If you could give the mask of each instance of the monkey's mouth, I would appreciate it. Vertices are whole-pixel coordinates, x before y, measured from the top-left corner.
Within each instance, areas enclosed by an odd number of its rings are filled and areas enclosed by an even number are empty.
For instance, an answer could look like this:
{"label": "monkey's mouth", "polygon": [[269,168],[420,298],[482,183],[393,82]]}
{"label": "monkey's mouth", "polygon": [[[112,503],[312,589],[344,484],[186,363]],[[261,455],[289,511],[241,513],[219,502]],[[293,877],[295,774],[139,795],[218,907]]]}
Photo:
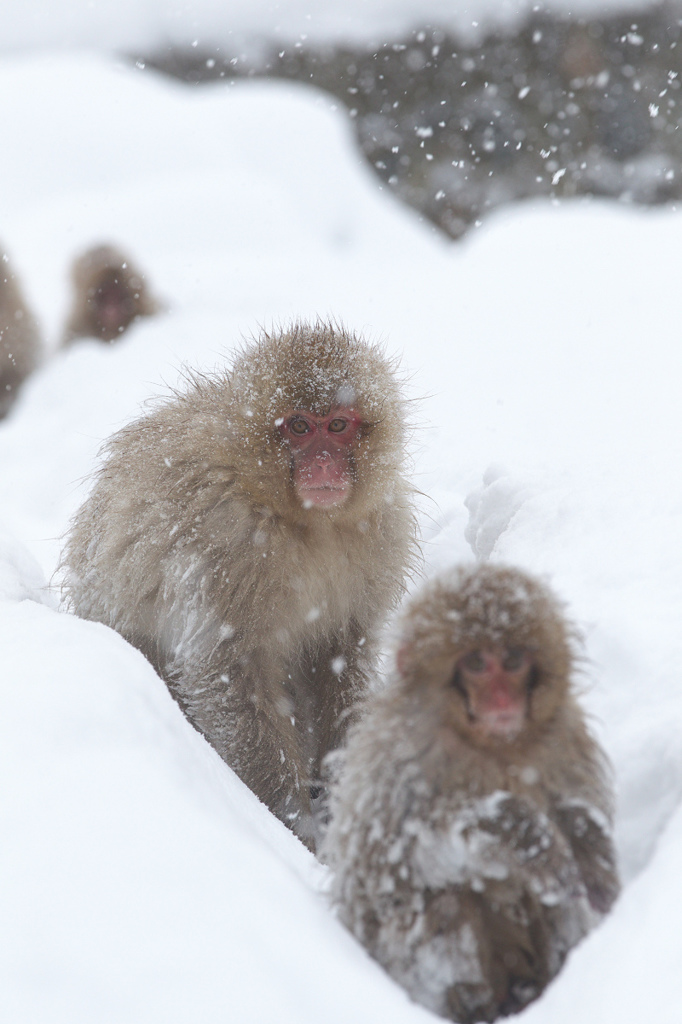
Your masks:
{"label": "monkey's mouth", "polygon": [[479,714],[476,718],[481,729],[489,736],[505,740],[513,740],[521,731],[525,722],[525,712],[523,708],[514,707],[506,709],[487,709]]}
{"label": "monkey's mouth", "polygon": [[350,486],[346,484],[336,484],[334,485],[298,486],[297,491],[304,508],[318,507],[322,508],[336,506],[344,503],[350,492]]}

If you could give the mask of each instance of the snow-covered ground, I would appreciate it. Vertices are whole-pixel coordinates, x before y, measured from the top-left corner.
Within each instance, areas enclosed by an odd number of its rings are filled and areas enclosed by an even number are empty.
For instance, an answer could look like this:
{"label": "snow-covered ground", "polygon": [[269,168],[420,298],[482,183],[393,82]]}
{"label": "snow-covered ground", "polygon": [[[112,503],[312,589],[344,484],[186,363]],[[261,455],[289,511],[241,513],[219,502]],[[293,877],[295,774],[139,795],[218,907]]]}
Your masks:
{"label": "snow-covered ground", "polygon": [[69,517],[83,498],[100,442],[139,411],[142,401],[177,381],[183,364],[216,366],[245,333],[297,316],[334,315],[402,355],[418,424],[414,464],[422,501],[427,571],[473,555],[515,562],[550,579],[587,635],[584,701],[615,766],[618,800],[617,838],[626,888],[610,919],[578,948],[551,989],[521,1017],[530,1024],[679,1024],[682,1001],[682,889],[678,877],[682,854],[682,455],[679,285],[680,215],[594,204],[529,205],[492,217],[464,243],[453,247],[379,188],[352,148],[349,125],[327,98],[301,87],[257,83],[190,89],[93,55],[44,53],[0,61],[1,236],[54,349],[67,304],[67,264],[77,250],[104,239],[122,244],[144,268],[169,312],[136,326],[115,348],[84,341],[49,359],[0,428],[0,1019],[9,1024],[289,1024],[398,1024],[435,1019],[409,1001],[340,927],[325,904],[325,871],[254,798],[189,726],[144,658],[106,628],[64,615],[49,587]]}

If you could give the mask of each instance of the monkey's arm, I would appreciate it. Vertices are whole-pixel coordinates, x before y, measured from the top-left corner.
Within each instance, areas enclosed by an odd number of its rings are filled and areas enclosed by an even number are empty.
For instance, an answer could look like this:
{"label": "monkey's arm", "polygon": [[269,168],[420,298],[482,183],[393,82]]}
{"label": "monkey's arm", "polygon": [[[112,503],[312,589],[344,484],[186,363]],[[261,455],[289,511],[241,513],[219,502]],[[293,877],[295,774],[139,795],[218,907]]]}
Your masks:
{"label": "monkey's arm", "polygon": [[278,699],[271,686],[264,688],[256,658],[247,669],[243,668],[236,683],[225,682],[226,675],[222,671],[212,696],[203,695],[200,710],[195,704],[192,717],[224,759],[256,795],[312,849],[313,830],[308,768],[301,749],[300,734],[285,695]]}
{"label": "monkey's arm", "polygon": [[571,848],[586,888],[591,907],[600,914],[607,914],[619,893],[620,887],[617,871],[615,851],[611,835],[610,823],[603,812],[581,800],[559,802],[554,813],[556,819]]}
{"label": "monkey's arm", "polygon": [[[567,841],[554,821],[527,800],[502,790],[465,803],[448,831],[452,847],[451,882],[440,891],[432,890],[427,897],[425,932],[433,945],[438,935],[451,930],[453,944],[461,943],[466,935],[472,936],[477,962],[470,966],[469,975],[456,980],[447,993],[447,1011],[458,1021],[488,1020],[518,1011],[538,995],[557,972],[576,936],[587,932],[590,918],[585,889]],[[443,850],[437,851],[434,863],[440,867],[443,863]],[[481,973],[477,984],[475,966]]]}
{"label": "monkey's arm", "polygon": [[302,669],[302,685],[306,692],[302,697],[302,703],[308,705],[311,718],[314,723],[315,747],[311,751],[313,777],[319,778],[323,759],[330,752],[342,746],[348,728],[356,718],[356,703],[367,691],[368,680],[375,658],[375,654],[369,628],[365,629],[353,618],[344,630],[332,633],[306,655]]}
{"label": "monkey's arm", "polygon": [[500,899],[502,903],[519,898],[525,889],[532,890],[542,904],[557,905],[584,898],[581,880],[565,836],[552,819],[540,811],[529,801],[502,790],[476,800],[467,801],[451,829],[451,835],[462,859],[461,869],[465,881],[472,883],[475,891],[480,881],[487,889],[501,881]]}
{"label": "monkey's arm", "polygon": [[609,911],[620,890],[612,832],[612,792],[609,763],[587,728],[584,717],[574,714],[573,706],[569,705],[563,740],[565,750],[563,764],[555,761],[556,773],[550,785],[550,814],[567,841],[577,864],[593,910],[602,915]]}

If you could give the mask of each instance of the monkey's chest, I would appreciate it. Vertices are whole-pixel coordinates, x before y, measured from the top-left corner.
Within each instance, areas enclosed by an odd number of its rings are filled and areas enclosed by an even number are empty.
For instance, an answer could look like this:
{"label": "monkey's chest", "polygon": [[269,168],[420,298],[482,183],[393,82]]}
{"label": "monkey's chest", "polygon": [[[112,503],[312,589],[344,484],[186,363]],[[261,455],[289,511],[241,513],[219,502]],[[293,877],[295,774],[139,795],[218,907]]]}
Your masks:
{"label": "monkey's chest", "polygon": [[363,618],[369,587],[367,568],[360,559],[341,545],[330,545],[321,551],[315,547],[300,545],[290,545],[277,565],[276,578],[279,583],[279,593],[274,596],[280,627],[294,640],[345,629],[351,618]]}

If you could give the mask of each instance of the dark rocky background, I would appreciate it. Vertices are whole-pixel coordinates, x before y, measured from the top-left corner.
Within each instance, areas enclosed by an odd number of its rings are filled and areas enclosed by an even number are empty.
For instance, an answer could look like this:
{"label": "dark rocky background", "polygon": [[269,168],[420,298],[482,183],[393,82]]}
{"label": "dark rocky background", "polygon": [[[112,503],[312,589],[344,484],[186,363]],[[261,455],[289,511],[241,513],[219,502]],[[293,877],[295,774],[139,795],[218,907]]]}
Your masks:
{"label": "dark rocky background", "polygon": [[223,47],[175,50],[133,56],[139,68],[160,70],[189,83],[262,77],[306,81],[342,100],[354,125],[359,147],[376,173],[402,199],[455,239],[488,211],[504,203],[537,196],[600,195],[631,203],[657,204],[679,200],[682,195],[682,7],[665,5],[641,13],[592,20],[534,15],[516,33],[490,33],[476,47],[433,25],[425,25],[376,49],[261,42],[257,55],[226,52]]}

